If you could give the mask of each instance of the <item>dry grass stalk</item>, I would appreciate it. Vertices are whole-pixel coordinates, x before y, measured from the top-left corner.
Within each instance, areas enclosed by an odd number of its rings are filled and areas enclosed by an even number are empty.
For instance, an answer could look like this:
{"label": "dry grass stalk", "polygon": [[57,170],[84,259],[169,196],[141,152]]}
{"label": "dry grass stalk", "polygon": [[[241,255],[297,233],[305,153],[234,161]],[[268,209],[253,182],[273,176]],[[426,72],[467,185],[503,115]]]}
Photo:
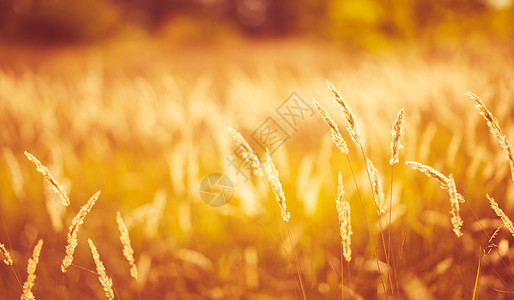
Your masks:
{"label": "dry grass stalk", "polygon": [[54,190],[59,196],[61,200],[61,202],[64,206],[68,206],[70,205],[70,201],[67,195],[63,186],[53,178],[48,169],[48,168],[41,164],[41,163],[36,157],[29,153],[29,152],[26,151],[24,152],[29,161],[33,162],[36,166],[38,171],[44,178],[46,180],[51,184]]}
{"label": "dry grass stalk", "polygon": [[494,244],[494,240],[499,233],[501,229],[504,225],[502,224],[496,229],[489,239],[487,243],[487,246],[485,250],[484,251],[485,254],[489,254],[492,250],[492,249],[496,247],[496,244]]}
{"label": "dry grass stalk", "polygon": [[253,171],[254,175],[259,176],[263,175],[261,166],[261,162],[253,150],[240,133],[234,129],[230,127],[227,128],[232,135],[238,146],[242,152],[242,156],[244,160],[252,166]]}
{"label": "dry grass stalk", "polygon": [[366,158],[366,165],[371,178],[372,192],[373,190],[374,197],[378,212],[379,212],[379,216],[385,213],[386,209],[386,205],[384,193],[382,187],[381,180],[377,170],[369,158]]}
{"label": "dry grass stalk", "polygon": [[457,196],[457,194],[455,182],[452,174],[450,174],[449,179],[449,184],[448,189],[450,198],[451,208],[451,222],[453,226],[453,230],[457,237],[461,237],[463,234],[461,230],[462,224],[463,226],[463,221],[460,216],[460,211],[459,200]]}
{"label": "dry grass stalk", "polygon": [[513,237],[514,235],[514,226],[512,222],[509,218],[502,210],[494,199],[487,194],[486,195],[487,199],[488,198],[491,208],[494,210],[498,217],[500,217],[503,223],[503,224],[512,235]]}
{"label": "dry grass stalk", "polygon": [[4,262],[7,265],[12,265],[13,263],[13,261],[10,254],[5,247],[4,244],[0,243],[0,251],[4,256],[5,257]]}
{"label": "dry grass stalk", "polygon": [[114,299],[114,293],[112,288],[113,284],[112,280],[111,278],[107,276],[105,267],[104,266],[96,247],[91,239],[88,239],[88,241],[91,251],[96,267],[97,272],[98,274],[98,278],[103,287],[105,295],[108,299]]}
{"label": "dry grass stalk", "polygon": [[137,280],[138,274],[136,264],[135,266],[134,252],[131,246],[131,243],[129,235],[128,230],[121,216],[121,212],[117,212],[117,220],[118,228],[120,232],[120,239],[123,246],[123,254],[129,263],[130,267],[130,273],[133,278]]}
{"label": "dry grass stalk", "polygon": [[73,255],[78,244],[78,232],[79,226],[83,223],[85,218],[90,211],[100,195],[100,191],[99,191],[93,195],[84,206],[82,206],[80,210],[77,214],[72,220],[72,224],[69,228],[69,230],[67,238],[66,255],[62,262],[61,269],[63,273],[67,271],[67,269],[73,261]]}
{"label": "dry grass stalk", "polygon": [[514,153],[510,144],[506,137],[502,131],[498,121],[494,116],[487,108],[483,102],[480,97],[470,92],[466,92],[465,94],[472,98],[475,103],[476,108],[477,108],[486,121],[490,131],[497,140],[500,145],[504,151],[509,162],[511,173],[511,177],[514,182]]}
{"label": "dry grass stalk", "polygon": [[35,283],[36,276],[35,273],[39,259],[39,257],[43,243],[43,239],[40,239],[35,247],[33,251],[33,257],[28,260],[27,273],[28,274],[27,279],[23,286],[23,293],[21,297],[22,300],[35,299],[35,298],[32,292],[32,289]]}
{"label": "dry grass stalk", "polygon": [[[434,179],[440,183],[440,187],[445,190],[448,190],[449,186],[450,179],[438,171],[427,165],[412,161],[407,161],[406,164],[412,168],[412,169],[417,170]],[[457,192],[457,199],[458,199],[460,203],[465,203],[465,200],[463,196]]]}
{"label": "dry grass stalk", "polygon": [[399,162],[399,151],[402,147],[400,143],[400,139],[403,134],[402,127],[403,129],[404,117],[404,113],[405,109],[403,107],[399,112],[397,116],[397,118],[393,125],[391,133],[392,137],[391,148],[391,154],[390,165],[393,165]]}
{"label": "dry grass stalk", "polygon": [[340,171],[338,178],[338,193],[336,201],[336,208],[338,215],[339,226],[341,239],[342,239],[343,255],[346,261],[351,262],[351,236],[352,234],[351,225],[350,206],[348,201],[344,200],[344,188],[343,184],[342,175]]}
{"label": "dry grass stalk", "polygon": [[344,154],[348,155],[349,151],[346,143],[342,137],[337,125],[333,120],[328,113],[321,104],[319,104],[316,100],[312,100],[314,105],[318,111],[322,118],[329,128],[331,132],[332,139],[335,144],[340,151]]}
{"label": "dry grass stalk", "polygon": [[273,162],[270,154],[268,149],[266,149],[267,158],[264,164],[264,169],[276,198],[279,206],[281,210],[281,215],[284,221],[288,222],[290,218],[290,213],[287,211],[285,194],[284,194],[282,186],[279,179],[279,174]]}
{"label": "dry grass stalk", "polygon": [[346,128],[351,137],[354,141],[358,147],[362,147],[362,143],[359,132],[357,127],[355,115],[354,115],[349,107],[345,102],[340,93],[334,86],[330,81],[326,80],[328,86],[334,96],[334,101],[339,104],[344,115],[348,123],[348,125]]}

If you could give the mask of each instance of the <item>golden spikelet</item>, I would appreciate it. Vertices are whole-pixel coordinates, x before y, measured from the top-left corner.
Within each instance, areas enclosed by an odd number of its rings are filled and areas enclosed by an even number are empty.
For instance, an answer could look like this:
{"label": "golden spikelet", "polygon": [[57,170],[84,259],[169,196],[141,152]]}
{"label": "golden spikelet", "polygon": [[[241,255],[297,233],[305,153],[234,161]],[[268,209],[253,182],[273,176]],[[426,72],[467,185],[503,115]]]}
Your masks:
{"label": "golden spikelet", "polygon": [[405,109],[403,107],[399,112],[397,116],[397,118],[393,125],[391,132],[392,137],[391,148],[391,154],[390,165],[393,165],[399,162],[399,151],[402,147],[400,143],[400,139],[403,134],[402,127],[403,129],[404,117],[404,113]]}
{"label": "golden spikelet", "polygon": [[351,137],[354,141],[358,147],[362,147],[362,142],[360,136],[359,131],[357,127],[355,115],[354,115],[349,107],[345,102],[340,93],[328,79],[326,81],[329,88],[334,96],[334,101],[339,104],[344,115],[348,123],[348,125],[346,128]]}
{"label": "golden spikelet", "polygon": [[324,121],[330,129],[332,138],[333,141],[339,150],[344,154],[348,155],[349,151],[346,143],[342,137],[337,125],[330,116],[323,106],[313,99],[313,103],[316,108]]}
{"label": "golden spikelet", "polygon": [[129,263],[130,267],[130,273],[133,278],[137,280],[138,275],[137,268],[135,264],[134,255],[133,257],[134,252],[131,246],[131,243],[129,235],[128,230],[123,220],[120,212],[117,212],[117,220],[118,228],[120,232],[120,239],[123,246],[123,254]]}
{"label": "golden spikelet", "polygon": [[366,158],[366,165],[371,178],[371,182],[374,198],[379,216],[385,213],[386,209],[386,205],[385,198],[380,177],[377,170],[369,158]]}
{"label": "golden spikelet", "polygon": [[107,299],[114,299],[114,293],[112,288],[113,284],[112,280],[111,278],[107,276],[105,267],[104,266],[96,247],[91,239],[88,239],[88,241],[91,251],[96,267],[98,278],[103,287],[105,295]]}
{"label": "golden spikelet", "polygon": [[5,247],[4,244],[0,243],[0,251],[4,256],[5,257],[4,262],[7,265],[12,265],[13,263],[13,261],[10,254]]}
{"label": "golden spikelet", "polygon": [[39,259],[39,257],[43,243],[43,239],[40,239],[37,244],[34,248],[32,257],[28,261],[27,272],[28,276],[23,286],[23,293],[21,297],[22,300],[35,299],[34,295],[32,293],[32,289],[35,283],[36,276],[35,273]]}
{"label": "golden spikelet", "polygon": [[29,152],[26,151],[24,152],[29,161],[33,162],[36,166],[38,171],[44,178],[46,180],[51,184],[54,189],[54,190],[59,196],[61,200],[61,203],[65,206],[69,206],[70,202],[70,201],[67,195],[63,186],[53,178],[48,169],[44,166],[41,163],[36,157],[29,153]]}
{"label": "golden spikelet", "polygon": [[465,94],[472,98],[475,103],[475,107],[479,110],[479,113],[483,116],[486,121],[490,131],[496,139],[505,153],[506,157],[509,162],[511,173],[511,178],[514,182],[514,153],[510,144],[506,137],[502,131],[498,121],[494,116],[487,108],[483,102],[480,97],[470,92],[466,92]]}
{"label": "golden spikelet", "polygon": [[100,191],[99,191],[93,195],[84,206],[82,206],[80,210],[77,214],[72,220],[72,224],[69,228],[69,230],[67,238],[66,255],[62,262],[61,269],[62,273],[66,272],[68,267],[72,264],[73,260],[73,255],[78,244],[78,232],[79,226],[83,223],[85,218],[90,211],[100,195]]}
{"label": "golden spikelet", "polygon": [[407,161],[406,164],[412,168],[412,169],[417,170],[434,179],[440,183],[442,189],[446,189],[448,188],[448,184],[449,178],[444,175],[438,171],[427,165],[412,161]]}
{"label": "golden spikelet", "polygon": [[287,211],[285,194],[284,193],[279,178],[279,174],[272,160],[268,149],[266,149],[266,153],[267,157],[266,161],[264,163],[264,169],[276,198],[281,211],[281,215],[284,221],[288,222],[290,218],[290,213]]}
{"label": "golden spikelet", "polygon": [[488,198],[491,208],[494,210],[498,217],[500,217],[503,223],[503,224],[512,235],[513,237],[514,235],[514,226],[512,222],[509,218],[502,210],[494,199],[487,194],[486,195],[487,199]]}
{"label": "golden spikelet", "polygon": [[[412,168],[412,169],[417,170],[434,179],[440,183],[440,187],[445,190],[448,190],[449,186],[449,183],[450,179],[438,171],[427,165],[412,161],[407,161],[406,164]],[[465,203],[465,200],[463,196],[457,192],[457,199],[458,199],[460,203]]]}
{"label": "golden spikelet", "polygon": [[487,246],[485,250],[484,248],[484,253],[487,254],[489,254],[496,245],[494,244],[494,240],[499,233],[501,229],[505,225],[501,224],[494,232],[489,239],[487,243]]}
{"label": "golden spikelet", "polygon": [[239,148],[242,152],[242,158],[248,163],[252,166],[253,171],[254,175],[259,176],[263,175],[261,166],[261,162],[253,150],[240,133],[234,129],[228,126],[227,130],[231,133]]}
{"label": "golden spikelet", "polygon": [[338,216],[339,226],[342,243],[343,251],[343,255],[346,261],[351,262],[351,237],[352,233],[351,226],[350,207],[349,202],[344,200],[344,190],[342,176],[340,171],[338,178],[338,193],[336,201],[336,208]]}
{"label": "golden spikelet", "polygon": [[461,230],[462,224],[463,226],[463,221],[460,216],[460,211],[459,200],[457,196],[457,194],[455,182],[452,174],[450,174],[449,178],[449,182],[448,189],[450,198],[451,208],[451,222],[453,226],[453,230],[457,237],[461,237],[463,234]]}

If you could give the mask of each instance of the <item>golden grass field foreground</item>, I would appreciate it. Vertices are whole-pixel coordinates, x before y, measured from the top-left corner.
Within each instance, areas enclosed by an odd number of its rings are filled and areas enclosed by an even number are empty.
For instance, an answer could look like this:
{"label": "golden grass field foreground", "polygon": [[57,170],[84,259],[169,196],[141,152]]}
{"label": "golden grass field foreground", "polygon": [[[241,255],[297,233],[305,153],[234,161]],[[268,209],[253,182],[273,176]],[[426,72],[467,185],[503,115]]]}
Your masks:
{"label": "golden grass field foreground", "polygon": [[[192,66],[169,57],[142,68],[144,58],[126,65],[94,51],[75,57],[73,51],[59,55],[45,54],[41,64],[14,65],[3,63],[0,72],[0,260],[0,298],[5,299],[151,299],[442,299],[510,299],[514,291],[514,235],[511,221],[514,217],[514,190],[511,143],[514,139],[514,62],[501,51],[474,51],[398,54],[385,57],[340,54],[310,47],[311,56],[289,51],[272,55],[267,47],[247,51],[249,56],[211,62],[203,53],[188,53]],[[199,189],[202,178],[213,173],[226,174],[235,187],[229,203],[220,207],[209,206],[201,199]],[[254,137],[262,137],[262,125],[272,119],[286,137],[282,144],[262,144]],[[301,99],[305,110],[291,108],[294,124],[279,114],[286,100]],[[240,172],[228,162],[235,152],[245,154],[247,168]]]}

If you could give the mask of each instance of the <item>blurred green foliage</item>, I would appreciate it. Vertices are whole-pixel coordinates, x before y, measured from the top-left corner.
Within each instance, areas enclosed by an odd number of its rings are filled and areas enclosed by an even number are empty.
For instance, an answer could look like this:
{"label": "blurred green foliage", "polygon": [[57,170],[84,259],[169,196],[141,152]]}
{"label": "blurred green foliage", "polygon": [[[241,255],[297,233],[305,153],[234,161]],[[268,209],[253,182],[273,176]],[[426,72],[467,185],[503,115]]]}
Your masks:
{"label": "blurred green foliage", "polygon": [[514,6],[510,0],[444,0],[440,1],[414,0],[385,1],[371,0],[352,1],[348,0],[300,0],[296,1],[260,0],[198,0],[194,1],[176,0],[130,0],[124,1],[80,0],[74,1],[52,0],[39,1],[31,0],[11,0],[0,2],[0,37],[12,41],[56,43],[100,41],[133,28],[141,29],[152,36],[171,26],[187,18],[194,26],[193,35],[206,37],[232,35],[236,32],[250,37],[302,36],[306,35],[337,42],[352,48],[372,50],[399,44],[427,43],[438,45],[455,42],[493,40],[503,42],[511,40],[514,36],[514,27],[510,22],[514,13]]}

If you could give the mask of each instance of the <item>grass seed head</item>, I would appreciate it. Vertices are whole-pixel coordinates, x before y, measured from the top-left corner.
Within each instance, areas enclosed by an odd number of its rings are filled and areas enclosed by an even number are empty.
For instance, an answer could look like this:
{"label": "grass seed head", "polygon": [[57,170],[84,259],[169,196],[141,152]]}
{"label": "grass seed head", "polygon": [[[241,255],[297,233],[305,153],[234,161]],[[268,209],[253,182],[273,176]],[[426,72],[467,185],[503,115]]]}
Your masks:
{"label": "grass seed head", "polygon": [[32,257],[28,261],[27,272],[28,276],[23,286],[23,293],[20,299],[24,300],[35,299],[35,298],[32,292],[32,289],[35,283],[36,276],[35,274],[36,270],[39,260],[39,258],[43,243],[43,239],[40,239],[34,248]]}
{"label": "grass seed head", "polygon": [[228,126],[228,130],[232,135],[238,146],[242,156],[243,160],[251,165],[253,170],[254,175],[259,176],[263,175],[260,161],[254,151],[241,134],[234,129]]}
{"label": "grass seed head", "polygon": [[[451,180],[440,172],[427,165],[422,164],[418,162],[411,161],[407,161],[406,164],[412,168],[412,169],[417,170],[423,173],[427,176],[432,178],[439,182],[440,184],[441,189],[446,190],[448,190],[450,181]],[[460,203],[465,203],[465,200],[463,196],[457,192],[457,199],[458,199]]]}
{"label": "grass seed head", "polygon": [[91,239],[88,239],[88,241],[91,251],[96,267],[97,272],[98,274],[98,278],[103,287],[106,298],[111,300],[114,299],[114,293],[112,288],[113,284],[112,280],[111,278],[107,276],[105,267],[101,259],[96,247]]}
{"label": "grass seed head", "polygon": [[344,154],[348,155],[349,151],[346,143],[342,137],[337,125],[333,120],[328,113],[321,104],[319,104],[316,100],[312,100],[315,107],[318,111],[322,118],[329,128],[331,132],[332,139],[335,144],[340,151]]}
{"label": "grass seed head", "polygon": [[498,217],[500,217],[505,227],[512,235],[514,238],[514,226],[511,220],[510,219],[503,211],[499,206],[497,202],[492,197],[487,194],[486,195],[486,196],[489,201],[491,208],[494,210]]}
{"label": "grass seed head", "polygon": [[498,121],[491,111],[487,109],[481,98],[471,92],[464,93],[469,96],[474,102],[475,106],[486,121],[489,128],[489,130],[496,139],[501,147],[504,151],[507,159],[509,163],[511,172],[511,178],[514,182],[514,153],[511,145],[502,131]]}
{"label": "grass seed head", "polygon": [[366,157],[366,165],[371,178],[371,182],[373,194],[375,202],[379,216],[385,213],[386,209],[386,203],[384,194],[380,177],[378,171],[374,166],[370,159]]}
{"label": "grass seed head", "polygon": [[5,257],[4,262],[7,265],[12,265],[13,263],[13,262],[12,258],[10,254],[5,247],[5,245],[1,243],[0,244],[0,251],[4,256]]}
{"label": "grass seed head", "polygon": [[451,222],[453,226],[453,230],[457,237],[461,237],[463,234],[461,230],[462,224],[463,226],[463,221],[460,216],[460,211],[459,200],[457,196],[457,192],[456,188],[455,181],[452,174],[450,174],[449,179],[449,184],[448,189],[450,198],[451,208]]}
{"label": "grass seed head", "polygon": [[404,117],[404,113],[405,109],[403,107],[399,112],[396,120],[393,125],[391,133],[392,137],[391,148],[391,154],[390,165],[393,165],[399,162],[399,150],[403,147],[400,143],[400,139],[403,134],[402,127],[403,129]]}
{"label": "grass seed head", "polygon": [[288,222],[290,218],[290,214],[287,210],[286,201],[285,195],[281,184],[279,178],[279,174],[272,160],[271,155],[268,149],[266,151],[267,158],[264,164],[264,169],[267,175],[273,191],[280,208],[282,217],[284,221]]}
{"label": "grass seed head", "polygon": [[346,261],[350,262],[352,253],[351,248],[351,237],[352,233],[351,226],[350,207],[349,202],[344,199],[344,189],[342,175],[340,171],[338,178],[338,192],[336,202],[336,208],[338,216],[339,225],[341,240],[342,241],[343,255]]}
{"label": "grass seed head", "polygon": [[129,235],[128,230],[121,216],[121,212],[117,212],[117,220],[118,228],[120,232],[120,239],[123,246],[123,254],[129,263],[130,267],[130,273],[133,278],[137,280],[138,275],[137,268],[135,264],[135,260],[133,255],[134,251],[131,246],[131,243]]}
{"label": "grass seed head", "polygon": [[362,142],[356,122],[356,118],[352,111],[346,103],[338,90],[334,86],[330,81],[326,80],[328,86],[334,96],[333,100],[341,106],[341,110],[347,121],[348,125],[346,128],[352,139],[358,147],[362,147]]}
{"label": "grass seed head", "polygon": [[93,195],[72,220],[72,224],[69,228],[67,239],[66,254],[61,265],[61,270],[64,274],[66,272],[68,267],[72,264],[73,260],[73,256],[76,248],[78,244],[78,234],[79,226],[83,223],[85,218],[92,208],[96,202],[101,192],[99,191]]}
{"label": "grass seed head", "polygon": [[61,200],[61,202],[64,206],[68,206],[70,205],[70,201],[64,188],[60,183],[56,181],[49,171],[48,168],[41,164],[41,163],[36,157],[29,153],[29,152],[26,151],[24,152],[29,161],[33,162],[36,166],[38,172],[43,176],[45,180],[51,184],[54,190],[59,196]]}

